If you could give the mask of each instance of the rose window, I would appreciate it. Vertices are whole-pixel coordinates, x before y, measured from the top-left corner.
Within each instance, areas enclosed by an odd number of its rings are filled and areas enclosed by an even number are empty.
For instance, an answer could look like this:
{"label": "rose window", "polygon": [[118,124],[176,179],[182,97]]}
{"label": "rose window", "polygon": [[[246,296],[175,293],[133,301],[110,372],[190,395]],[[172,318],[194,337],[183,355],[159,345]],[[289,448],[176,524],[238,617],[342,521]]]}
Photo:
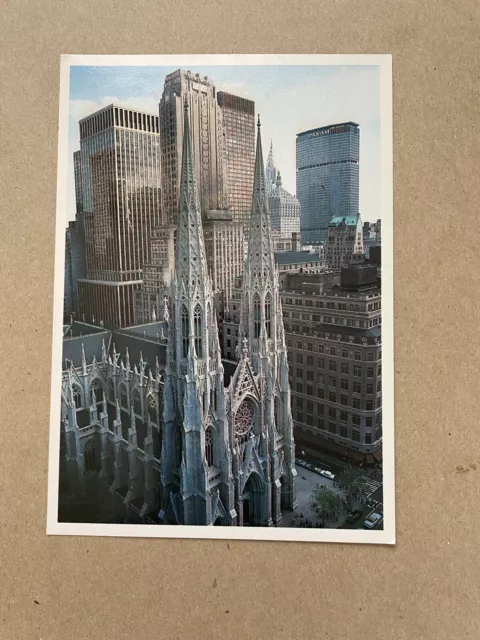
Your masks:
{"label": "rose window", "polygon": [[251,430],[253,425],[254,417],[254,412],[252,404],[248,401],[244,401],[240,406],[236,413],[235,420],[235,432],[237,436],[244,436],[248,434]]}

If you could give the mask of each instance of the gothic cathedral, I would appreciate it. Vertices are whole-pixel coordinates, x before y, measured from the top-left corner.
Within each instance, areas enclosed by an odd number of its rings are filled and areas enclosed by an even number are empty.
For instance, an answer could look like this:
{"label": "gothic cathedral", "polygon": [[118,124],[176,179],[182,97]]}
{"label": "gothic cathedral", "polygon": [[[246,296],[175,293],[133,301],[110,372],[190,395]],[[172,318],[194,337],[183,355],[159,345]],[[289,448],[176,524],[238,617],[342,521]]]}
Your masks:
{"label": "gothic cathedral", "polygon": [[242,309],[237,348],[238,361],[232,374],[227,376],[222,361],[214,310],[211,279],[208,274],[189,123],[188,105],[185,105],[183,146],[175,276],[172,281],[168,319],[168,336],[163,395],[163,427],[160,472],[160,520],[166,524],[244,526],[272,526],[282,524],[282,511],[296,508],[295,487],[295,458],[287,359],[282,313],[271,236],[259,121],[258,127],[253,196],[248,252],[243,279]]}

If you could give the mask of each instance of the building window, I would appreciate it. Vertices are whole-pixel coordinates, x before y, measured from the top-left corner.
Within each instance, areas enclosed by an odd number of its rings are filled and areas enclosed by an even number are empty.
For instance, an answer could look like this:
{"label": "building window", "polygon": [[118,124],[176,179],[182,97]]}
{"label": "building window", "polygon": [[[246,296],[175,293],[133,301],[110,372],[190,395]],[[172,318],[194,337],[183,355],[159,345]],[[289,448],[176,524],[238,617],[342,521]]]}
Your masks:
{"label": "building window", "polygon": [[312,381],[313,381],[314,377],[313,379],[313,371],[309,370],[307,372],[307,380]]}
{"label": "building window", "polygon": [[362,374],[360,365],[353,365],[353,375],[356,377],[361,377]]}
{"label": "building window", "polygon": [[340,436],[343,438],[347,438],[348,436],[348,432],[347,427],[346,427],[342,425],[340,427]]}
{"label": "building window", "polygon": [[360,409],[360,399],[358,398],[353,398],[352,401],[352,405],[354,409]]}
{"label": "building window", "polygon": [[329,379],[329,386],[332,387],[336,388],[336,378],[332,376],[330,376]]}
{"label": "building window", "polygon": [[323,358],[319,358],[317,364],[318,368],[323,369],[324,369],[325,365],[325,362]]}
{"label": "building window", "polygon": [[368,395],[372,395],[373,393],[373,384],[367,384],[366,389],[367,396]]}
{"label": "building window", "polygon": [[365,435],[365,444],[372,444],[372,434],[368,433],[366,434]]}
{"label": "building window", "polygon": [[360,426],[360,420],[361,422],[360,416],[356,415],[352,415],[352,425],[359,426]]}
{"label": "building window", "polygon": [[324,384],[324,375],[322,374],[317,374],[317,383],[320,384]]}
{"label": "building window", "polygon": [[253,316],[254,324],[254,338],[259,338],[260,334],[260,299],[258,294],[255,294],[253,300]]}
{"label": "building window", "polygon": [[303,369],[297,368],[296,371],[296,376],[299,378],[303,378]]}
{"label": "building window", "polygon": [[341,373],[345,375],[348,375],[349,371],[349,365],[346,363],[341,363]]}
{"label": "building window", "polygon": [[341,411],[340,414],[340,421],[343,422],[347,423],[348,421],[348,413],[344,411]]}
{"label": "building window", "polygon": [[344,379],[341,379],[341,389],[344,390],[348,391],[349,387],[349,385],[348,380]]}
{"label": "building window", "polygon": [[381,376],[382,370],[381,365],[379,365],[377,369],[377,376]]}
{"label": "building window", "polygon": [[317,413],[320,415],[324,415],[325,405],[318,403],[317,406]]}
{"label": "building window", "polygon": [[335,403],[336,403],[336,393],[334,392],[329,392],[329,401]]}
{"label": "building window", "polygon": [[366,420],[366,427],[372,427],[372,425],[373,421],[371,417],[367,417]]}
{"label": "building window", "polygon": [[329,418],[337,419],[336,418],[336,409],[334,408],[329,408]]}
{"label": "building window", "polygon": [[298,421],[303,423],[304,419],[303,417],[303,413],[301,412],[297,412],[297,419]]}
{"label": "building window", "polygon": [[303,355],[297,353],[296,358],[297,363],[303,363]]}
{"label": "building window", "polygon": [[334,347],[330,347],[329,352],[331,356],[335,356],[336,354],[336,348]]}
{"label": "building window", "polygon": [[314,407],[313,402],[311,401],[307,401],[306,405],[308,414],[309,413],[313,413]]}
{"label": "building window", "polygon": [[322,418],[317,418],[317,427],[322,430],[324,430],[324,419]]}
{"label": "building window", "polygon": [[194,312],[194,331],[195,349],[197,357],[201,358],[203,357],[202,336],[202,313],[200,305],[196,305]]}
{"label": "building window", "polygon": [[302,349],[303,347],[303,346],[302,342],[298,341],[297,342],[297,349]]}
{"label": "building window", "polygon": [[336,371],[336,362],[332,361],[330,361],[329,364],[329,370],[332,371]]}
{"label": "building window", "polygon": [[361,359],[361,353],[357,351],[355,351],[354,354],[354,358],[356,361],[360,361]]}
{"label": "building window", "polygon": [[[312,352],[313,350],[313,345],[312,343],[308,343],[308,351]],[[313,364],[313,357],[312,359],[312,366]]]}
{"label": "building window", "polygon": [[336,424],[332,422],[329,422],[329,432],[333,434],[336,434]]}
{"label": "building window", "polygon": [[189,330],[188,312],[186,308],[183,304],[181,310],[182,332],[182,344],[183,358],[187,358],[188,354]]}
{"label": "building window", "polygon": [[287,347],[292,347],[292,341],[291,339],[287,339]]}
{"label": "building window", "polygon": [[370,352],[367,353],[367,361],[371,362],[374,361],[374,353],[370,351]]}
{"label": "building window", "polygon": [[306,390],[306,394],[310,396],[313,396],[313,387],[311,385],[307,385]]}
{"label": "building window", "polygon": [[340,398],[340,404],[345,405],[343,406],[348,406],[348,397],[345,395],[341,395]]}
{"label": "building window", "polygon": [[374,376],[374,371],[373,367],[367,367],[367,378],[373,378]]}
{"label": "building window", "polygon": [[355,430],[352,429],[352,440],[355,442],[360,442],[360,435],[359,431]]}
{"label": "building window", "polygon": [[296,385],[296,389],[297,393],[303,393],[303,385],[301,383],[297,383]]}
{"label": "building window", "polygon": [[324,399],[324,389],[319,387],[317,390],[317,397],[321,399]]}
{"label": "building window", "polygon": [[207,426],[205,433],[205,452],[207,464],[209,467],[213,466],[213,430],[211,426]]}
{"label": "building window", "polygon": [[307,356],[307,364],[308,366],[312,366],[314,365],[314,361],[313,356]]}
{"label": "building window", "polygon": [[271,300],[270,293],[267,293],[267,294],[265,298],[265,321],[267,338],[271,338]]}
{"label": "building window", "polygon": [[361,393],[361,383],[355,382],[353,382],[353,392],[356,393]]}
{"label": "building window", "polygon": [[349,357],[349,353],[347,349],[342,349],[341,352],[341,357],[343,358],[347,358]]}
{"label": "building window", "polygon": [[323,344],[319,344],[318,347],[318,352],[320,353],[324,353],[325,351],[325,346]]}
{"label": "building window", "polygon": [[299,397],[297,397],[296,400],[296,404],[297,408],[303,408],[303,398]]}
{"label": "building window", "polygon": [[381,390],[381,383],[379,380],[377,383],[377,392],[378,394]]}
{"label": "building window", "polygon": [[74,405],[75,403],[75,407],[77,410],[82,408],[82,393],[80,388],[74,385],[72,386]]}

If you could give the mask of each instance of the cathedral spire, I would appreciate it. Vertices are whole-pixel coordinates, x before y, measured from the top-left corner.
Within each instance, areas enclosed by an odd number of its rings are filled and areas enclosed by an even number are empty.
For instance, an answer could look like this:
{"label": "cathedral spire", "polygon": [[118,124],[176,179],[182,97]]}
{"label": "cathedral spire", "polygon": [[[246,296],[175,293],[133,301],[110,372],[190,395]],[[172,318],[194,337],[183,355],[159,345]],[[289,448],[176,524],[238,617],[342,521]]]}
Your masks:
{"label": "cathedral spire", "polygon": [[186,291],[190,286],[201,285],[207,280],[207,267],[200,207],[195,175],[195,169],[189,120],[189,113],[188,102],[184,104],[184,127],[179,205],[176,270],[176,278],[180,287],[182,279]]}
{"label": "cathedral spire", "polygon": [[276,342],[276,305],[278,289],[270,224],[270,219],[263,158],[260,122],[259,118],[258,125],[256,155],[253,190],[252,209],[247,257],[244,270],[242,304],[238,342],[238,353],[241,354],[243,337],[247,337],[250,352],[265,356],[269,349],[269,340]]}

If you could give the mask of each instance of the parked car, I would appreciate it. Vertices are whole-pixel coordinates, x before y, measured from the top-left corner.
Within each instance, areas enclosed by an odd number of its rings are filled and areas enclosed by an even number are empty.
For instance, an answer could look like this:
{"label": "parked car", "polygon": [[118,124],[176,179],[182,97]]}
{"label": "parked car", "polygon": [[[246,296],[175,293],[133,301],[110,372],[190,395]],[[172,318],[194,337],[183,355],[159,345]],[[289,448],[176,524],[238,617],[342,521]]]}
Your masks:
{"label": "parked car", "polygon": [[357,510],[354,510],[350,513],[349,514],[346,519],[347,523],[351,524],[355,522],[361,518],[362,514],[361,510],[355,509]]}
{"label": "parked car", "polygon": [[383,516],[379,513],[373,512],[365,519],[363,526],[368,529],[372,529],[376,526],[383,520]]}
{"label": "parked car", "polygon": [[327,470],[317,469],[317,472],[322,476],[332,480],[332,482],[335,478],[335,476],[331,471]]}

